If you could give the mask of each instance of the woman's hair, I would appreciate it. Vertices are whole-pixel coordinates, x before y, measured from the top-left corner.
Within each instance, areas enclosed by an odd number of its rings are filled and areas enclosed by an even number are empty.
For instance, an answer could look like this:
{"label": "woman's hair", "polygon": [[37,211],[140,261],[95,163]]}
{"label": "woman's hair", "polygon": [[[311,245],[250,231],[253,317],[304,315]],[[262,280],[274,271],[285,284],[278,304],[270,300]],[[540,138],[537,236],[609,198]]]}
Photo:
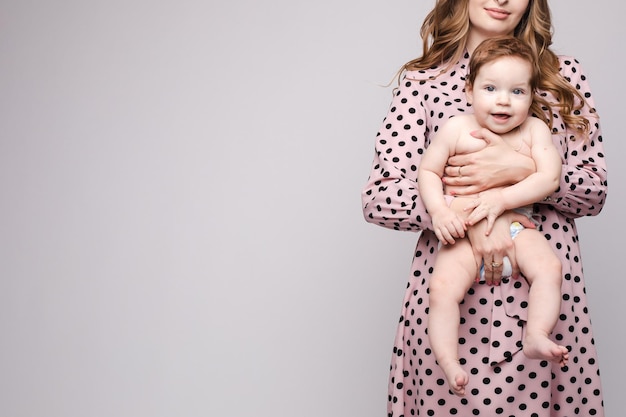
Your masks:
{"label": "woman's hair", "polygon": [[552,114],[545,115],[544,110],[548,105],[547,101],[535,93],[538,91],[541,75],[541,71],[531,47],[523,41],[518,38],[511,36],[503,36],[501,37],[489,38],[478,45],[472,54],[469,64],[469,71],[466,77],[466,89],[473,89],[476,78],[481,68],[486,65],[499,59],[508,57],[519,58],[526,62],[530,65],[531,70],[529,82],[532,95],[532,101],[529,112],[542,119],[550,126],[552,125]]}
{"label": "woman's hair", "polygon": [[[552,30],[551,15],[547,0],[529,0],[529,6],[512,34],[526,43],[533,51],[539,64],[540,75],[537,89],[551,93],[556,99],[555,103],[551,102],[550,107],[559,109],[565,125],[580,133],[586,133],[589,128],[589,120],[578,114],[585,102],[584,98],[560,73],[558,56],[549,49],[552,43]],[[420,31],[423,43],[423,55],[406,63],[400,70],[400,74],[410,70],[424,70],[441,66],[442,73],[461,59],[466,47],[470,24],[468,6],[469,0],[437,0],[433,10],[426,16]],[[549,119],[553,119],[551,110],[545,109],[550,114]]]}

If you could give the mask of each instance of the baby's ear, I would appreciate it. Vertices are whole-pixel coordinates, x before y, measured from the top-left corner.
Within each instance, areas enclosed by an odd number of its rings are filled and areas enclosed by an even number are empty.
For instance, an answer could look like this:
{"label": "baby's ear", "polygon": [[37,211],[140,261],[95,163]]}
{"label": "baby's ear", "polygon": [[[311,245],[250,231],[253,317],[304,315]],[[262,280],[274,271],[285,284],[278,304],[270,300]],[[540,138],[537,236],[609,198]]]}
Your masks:
{"label": "baby's ear", "polygon": [[465,90],[466,100],[469,105],[472,105],[473,95],[473,90],[471,85],[467,84],[465,87]]}

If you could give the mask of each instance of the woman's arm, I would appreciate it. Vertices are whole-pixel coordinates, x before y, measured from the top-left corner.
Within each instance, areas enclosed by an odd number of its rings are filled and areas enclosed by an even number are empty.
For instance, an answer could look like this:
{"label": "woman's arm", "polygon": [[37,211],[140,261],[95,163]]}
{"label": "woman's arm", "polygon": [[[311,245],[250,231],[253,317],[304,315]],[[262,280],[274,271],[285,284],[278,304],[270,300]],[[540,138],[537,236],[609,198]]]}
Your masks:
{"label": "woman's arm", "polygon": [[391,229],[409,231],[419,231],[425,229],[432,229],[432,222],[421,200],[417,186],[417,172],[421,159],[421,151],[425,149],[428,136],[426,113],[422,103],[422,97],[419,91],[418,82],[409,80],[405,78],[398,87],[386,116],[376,138],[374,159],[368,180],[361,193],[363,212],[366,221]]}
{"label": "woman's arm", "polygon": [[585,98],[586,103],[581,112],[590,122],[590,131],[585,139],[580,138],[574,139],[571,131],[564,131],[560,117],[555,120],[555,125],[561,133],[553,136],[554,143],[561,145],[563,164],[559,187],[556,192],[546,198],[543,203],[549,204],[562,213],[572,218],[597,215],[602,209],[606,200],[607,188],[607,180],[606,161],[604,157],[604,149],[599,117],[595,111],[595,106],[588,79],[578,61],[570,57],[560,57],[562,74]]}

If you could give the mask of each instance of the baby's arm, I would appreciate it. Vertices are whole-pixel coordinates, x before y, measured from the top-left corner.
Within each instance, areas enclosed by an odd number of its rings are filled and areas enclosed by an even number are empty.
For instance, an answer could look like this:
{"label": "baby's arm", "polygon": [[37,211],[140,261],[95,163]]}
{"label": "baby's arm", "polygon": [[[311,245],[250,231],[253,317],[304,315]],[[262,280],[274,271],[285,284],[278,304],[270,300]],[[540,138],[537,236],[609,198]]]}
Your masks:
{"label": "baby's arm", "polygon": [[465,234],[465,223],[457,213],[449,208],[444,196],[442,177],[449,157],[453,153],[458,135],[458,130],[455,126],[461,124],[453,117],[443,125],[424,153],[418,169],[418,184],[421,198],[432,219],[433,229],[437,237],[442,244],[453,244],[456,238],[463,238]]}
{"label": "baby's arm", "polygon": [[467,209],[474,209],[468,217],[467,224],[472,225],[487,217],[487,234],[491,231],[495,219],[506,210],[520,207],[540,201],[555,191],[559,185],[562,161],[559,154],[552,141],[551,132],[545,123],[535,118],[530,118],[527,124],[530,130],[530,152],[536,166],[536,172],[516,184],[506,187],[484,191]]}

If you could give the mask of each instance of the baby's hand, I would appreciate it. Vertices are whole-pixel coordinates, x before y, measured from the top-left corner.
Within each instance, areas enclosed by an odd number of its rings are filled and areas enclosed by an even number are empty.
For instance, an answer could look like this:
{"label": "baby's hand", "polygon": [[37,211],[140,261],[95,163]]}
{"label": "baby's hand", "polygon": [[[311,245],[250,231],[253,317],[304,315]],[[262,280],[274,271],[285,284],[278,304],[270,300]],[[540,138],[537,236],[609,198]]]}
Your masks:
{"label": "baby's hand", "polygon": [[505,209],[502,195],[499,189],[495,189],[493,190],[488,190],[479,194],[479,197],[475,199],[466,206],[464,210],[468,211],[471,210],[466,222],[467,225],[471,226],[477,223],[483,219],[487,219],[486,235],[489,235],[496,219]]}
{"label": "baby's hand", "polygon": [[466,226],[463,220],[453,210],[446,208],[432,215],[433,229],[437,237],[442,244],[455,244],[455,238],[459,239],[465,237]]}

